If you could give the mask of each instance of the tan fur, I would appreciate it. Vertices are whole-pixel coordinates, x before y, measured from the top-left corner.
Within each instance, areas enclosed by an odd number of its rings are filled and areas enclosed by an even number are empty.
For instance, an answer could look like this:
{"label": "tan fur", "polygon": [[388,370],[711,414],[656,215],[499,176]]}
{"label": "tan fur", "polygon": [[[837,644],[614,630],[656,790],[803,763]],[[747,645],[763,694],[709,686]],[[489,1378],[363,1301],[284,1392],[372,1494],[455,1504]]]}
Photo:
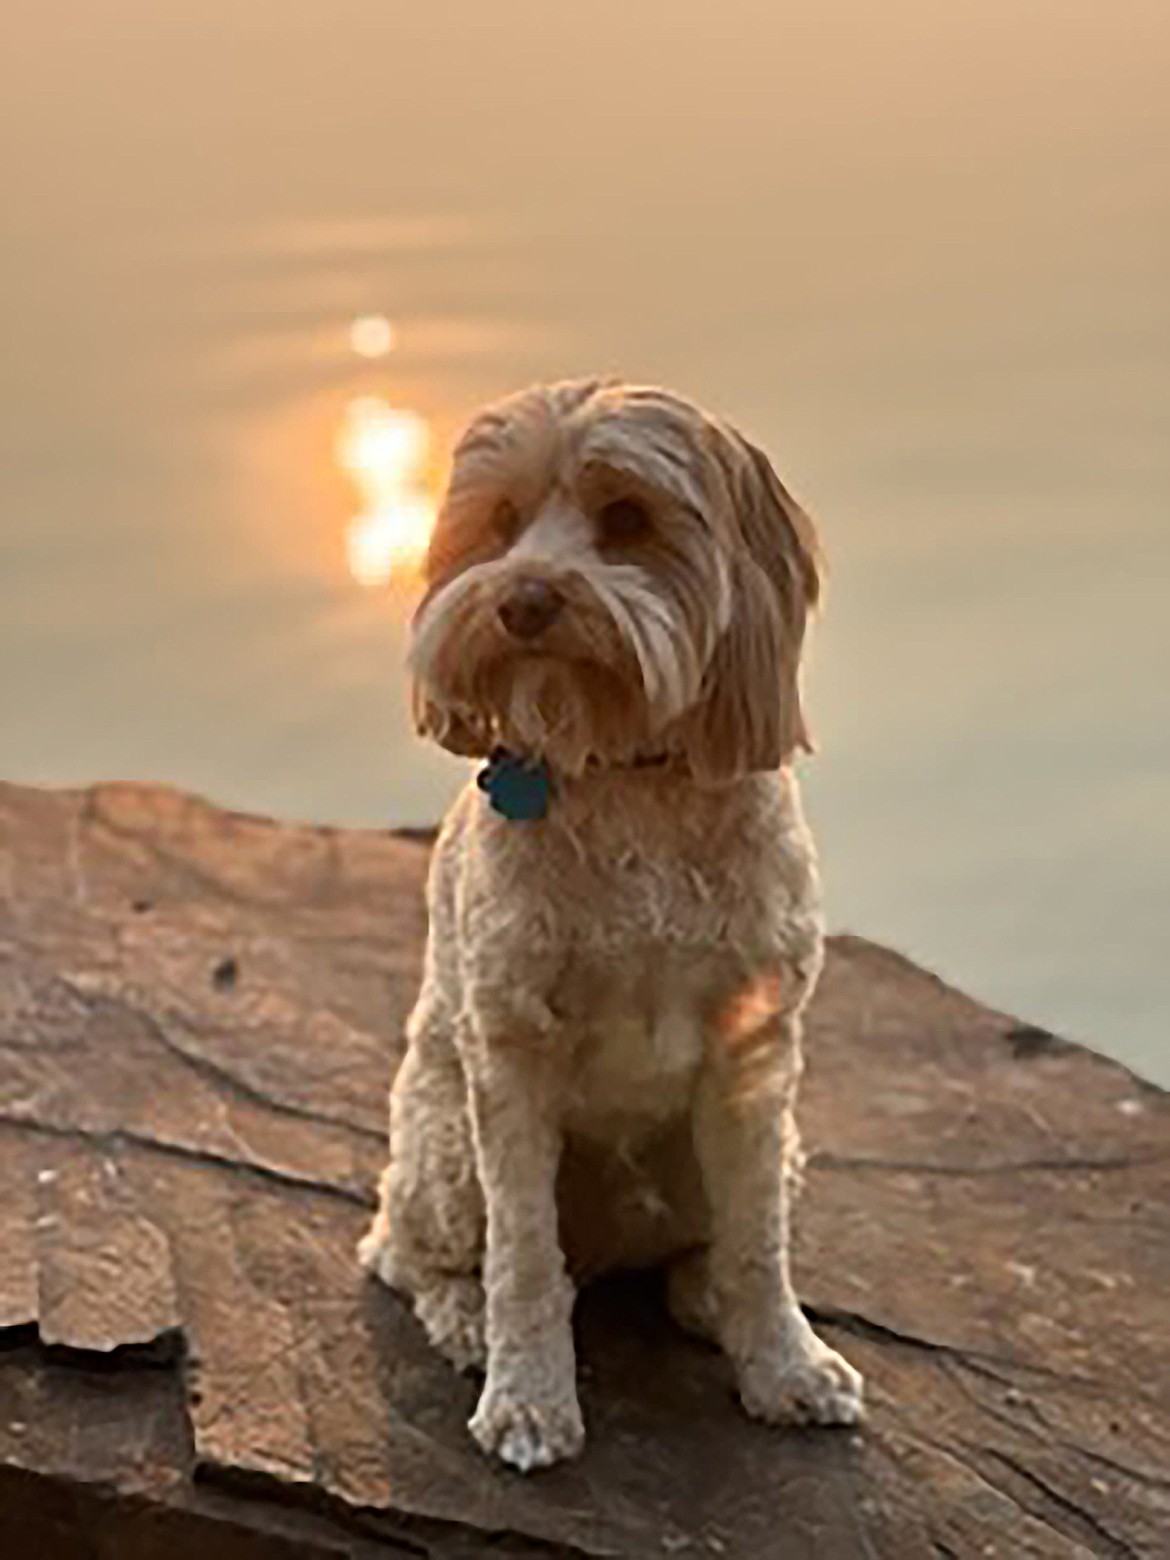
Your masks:
{"label": "tan fur", "polygon": [[[483,1447],[524,1470],[574,1454],[582,1443],[570,1324],[575,1282],[607,1268],[672,1262],[670,1302],[681,1323],[716,1336],[732,1360],[745,1408],[769,1422],[855,1423],[861,1410],[861,1378],[813,1333],[796,1302],[788,1270],[789,1208],[798,1148],[792,1108],[800,1069],[800,1017],[820,970],[822,934],[814,853],[788,760],[806,740],[797,682],[805,615],[818,598],[818,553],[811,524],[752,445],[678,396],[592,380],[528,391],[486,411],[464,435],[430,553],[428,593],[416,619],[412,660],[421,728],[459,753],[483,753],[499,742],[549,764],[555,789],[546,819],[509,822],[471,784],[446,819],[432,861],[425,974],[391,1103],[391,1153],[378,1216],[360,1252],[366,1266],[409,1295],[434,1344],[459,1366],[486,1366],[486,1383],[470,1428]],[[534,644],[517,645],[496,610],[519,578],[555,584],[565,607]],[[616,546],[602,540],[605,504],[635,498],[648,514],[649,532]]]}

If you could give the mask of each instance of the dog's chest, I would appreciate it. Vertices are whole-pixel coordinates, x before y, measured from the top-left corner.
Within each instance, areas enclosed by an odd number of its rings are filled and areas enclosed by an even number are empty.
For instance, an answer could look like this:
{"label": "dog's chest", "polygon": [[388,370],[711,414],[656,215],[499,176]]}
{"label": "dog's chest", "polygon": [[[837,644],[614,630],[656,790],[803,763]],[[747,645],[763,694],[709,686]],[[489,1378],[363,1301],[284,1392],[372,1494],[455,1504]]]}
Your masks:
{"label": "dog's chest", "polygon": [[745,952],[735,914],[749,898],[746,872],[733,883],[722,861],[697,859],[697,852],[678,849],[641,850],[628,836],[609,851],[595,850],[576,872],[568,863],[558,885],[566,963],[554,1000],[566,1023],[572,1054],[568,1107],[568,1128],[596,1141],[632,1145],[659,1126],[688,1113],[704,1052],[706,1023],[718,999],[740,971]]}
{"label": "dog's chest", "polygon": [[704,1049],[703,992],[706,980],[701,961],[678,950],[645,945],[628,962],[581,952],[571,963],[557,1000],[563,1002],[573,1059],[569,1082],[568,1128],[598,1141],[631,1141],[688,1111]]}
{"label": "dog's chest", "polygon": [[[580,798],[560,797],[547,826],[528,834],[515,824],[490,822],[489,878],[467,927],[507,928],[497,944],[504,965],[509,945],[540,949],[540,970],[557,967],[547,1002],[564,1028],[568,1129],[604,1143],[633,1144],[690,1111],[708,1031],[738,990],[775,966],[792,941],[794,958],[815,939],[807,845],[785,807],[779,781],[768,777],[728,792],[702,793],[646,781],[632,797],[615,781]],[[499,905],[512,904],[514,914],[501,918]]]}

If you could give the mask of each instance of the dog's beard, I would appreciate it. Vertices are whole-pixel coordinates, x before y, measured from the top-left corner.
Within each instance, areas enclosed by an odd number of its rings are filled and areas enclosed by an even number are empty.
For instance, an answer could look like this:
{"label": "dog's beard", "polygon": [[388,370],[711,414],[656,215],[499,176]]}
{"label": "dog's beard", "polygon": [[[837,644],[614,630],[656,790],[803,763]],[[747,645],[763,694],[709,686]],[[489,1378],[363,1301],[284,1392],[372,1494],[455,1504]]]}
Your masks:
{"label": "dog's beard", "polygon": [[491,740],[524,753],[541,756],[570,774],[580,773],[591,760],[616,765],[660,749],[667,728],[698,698],[708,650],[685,625],[679,608],[657,590],[646,570],[632,565],[602,564],[591,570],[558,574],[556,584],[565,597],[563,613],[537,645],[519,646],[502,630],[497,610],[512,578],[509,569],[490,564],[474,567],[439,590],[419,614],[411,657],[414,671],[428,699],[490,733]]}
{"label": "dog's beard", "polygon": [[570,663],[547,657],[530,657],[504,663],[500,669],[498,732],[503,745],[521,752],[542,755],[570,774],[580,773],[592,759],[615,763],[632,759],[647,728],[638,708],[630,709],[629,689],[609,672],[591,662]]}

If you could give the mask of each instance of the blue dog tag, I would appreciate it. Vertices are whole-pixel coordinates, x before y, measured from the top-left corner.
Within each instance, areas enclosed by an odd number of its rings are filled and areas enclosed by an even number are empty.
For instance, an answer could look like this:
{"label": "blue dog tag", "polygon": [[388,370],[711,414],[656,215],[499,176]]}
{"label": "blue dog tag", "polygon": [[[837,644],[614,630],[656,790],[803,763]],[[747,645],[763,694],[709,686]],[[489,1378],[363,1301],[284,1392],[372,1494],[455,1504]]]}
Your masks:
{"label": "blue dog tag", "polygon": [[505,749],[495,749],[485,767],[477,776],[477,784],[486,794],[493,809],[511,821],[534,821],[542,819],[547,815],[552,788],[550,775],[544,763],[527,761]]}

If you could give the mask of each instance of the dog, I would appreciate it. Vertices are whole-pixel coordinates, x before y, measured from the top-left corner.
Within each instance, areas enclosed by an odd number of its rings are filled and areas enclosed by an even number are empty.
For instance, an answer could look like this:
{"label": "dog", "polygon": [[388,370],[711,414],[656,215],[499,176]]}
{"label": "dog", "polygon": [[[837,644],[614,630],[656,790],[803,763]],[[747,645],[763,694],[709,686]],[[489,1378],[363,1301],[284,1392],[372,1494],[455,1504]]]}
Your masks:
{"label": "dog", "polygon": [[821,558],[814,528],[760,451],[725,423],[667,391],[593,379],[525,390],[484,410],[462,436],[428,551],[410,655],[418,729],[454,753],[488,760],[445,817],[430,866],[425,971],[391,1096],[390,1153],[375,1220],[358,1253],[365,1267],[408,1297],[432,1344],[457,1367],[486,1372],[470,1430],[482,1448],[523,1472],[575,1455],[584,1444],[570,1319],[578,1284],[606,1269],[664,1264],[673,1316],[727,1352],[746,1412],[769,1423],[856,1424],[863,1408],[860,1374],[817,1336],[799,1307],[789,1272],[789,1221],[800,1156],[792,1109],[801,1065],[801,1017],[823,962],[817,866],[791,763],[808,741],[798,686],[803,630],[820,594]]}

